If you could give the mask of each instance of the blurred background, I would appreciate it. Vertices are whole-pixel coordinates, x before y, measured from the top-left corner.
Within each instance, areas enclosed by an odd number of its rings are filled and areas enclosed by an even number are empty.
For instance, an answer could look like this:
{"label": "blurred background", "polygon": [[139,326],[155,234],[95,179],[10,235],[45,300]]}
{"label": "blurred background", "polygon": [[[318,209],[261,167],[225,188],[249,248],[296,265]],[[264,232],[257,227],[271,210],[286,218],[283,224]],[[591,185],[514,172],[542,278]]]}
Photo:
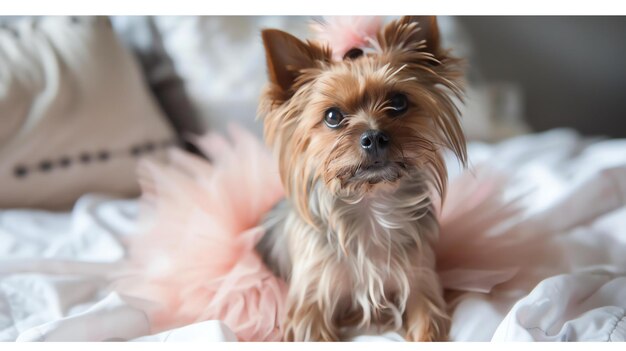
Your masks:
{"label": "blurred background", "polygon": [[558,127],[571,127],[587,135],[603,135],[615,137],[626,137],[626,17],[557,17],[551,16],[529,17],[493,17],[467,17],[455,17],[458,24],[458,32],[467,42],[471,66],[476,81],[491,82],[509,82],[515,85],[523,96],[523,118],[535,132]]}

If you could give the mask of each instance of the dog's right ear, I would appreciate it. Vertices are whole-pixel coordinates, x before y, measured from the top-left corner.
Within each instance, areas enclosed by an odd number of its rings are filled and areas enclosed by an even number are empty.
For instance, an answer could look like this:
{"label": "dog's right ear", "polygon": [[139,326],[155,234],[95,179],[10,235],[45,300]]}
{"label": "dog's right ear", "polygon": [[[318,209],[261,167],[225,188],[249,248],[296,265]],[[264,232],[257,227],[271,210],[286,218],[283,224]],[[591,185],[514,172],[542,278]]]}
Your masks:
{"label": "dog's right ear", "polygon": [[330,61],[330,50],[327,48],[323,48],[311,42],[306,43],[287,33],[279,30],[271,29],[262,30],[262,37],[265,49],[269,78],[272,83],[281,90],[284,96],[289,96],[293,94],[292,88],[297,77],[302,74],[302,70],[314,67],[318,61]]}

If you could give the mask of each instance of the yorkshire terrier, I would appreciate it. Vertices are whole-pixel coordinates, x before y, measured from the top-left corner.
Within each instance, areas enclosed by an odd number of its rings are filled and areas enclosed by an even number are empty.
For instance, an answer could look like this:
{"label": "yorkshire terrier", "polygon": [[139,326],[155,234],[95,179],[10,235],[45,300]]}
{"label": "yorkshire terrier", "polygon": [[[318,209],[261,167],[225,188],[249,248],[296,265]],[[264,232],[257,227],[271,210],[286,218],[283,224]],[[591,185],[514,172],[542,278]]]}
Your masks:
{"label": "yorkshire terrier", "polygon": [[266,222],[267,232],[256,248],[270,268],[289,283],[286,314],[282,326],[285,339],[300,341],[342,340],[355,331],[374,327],[401,332],[411,341],[446,340],[450,323],[441,285],[435,270],[434,246],[438,239],[438,224],[433,201],[445,193],[447,174],[442,152],[446,148],[453,151],[463,165],[466,161],[466,146],[454,97],[462,100],[462,62],[440,47],[439,32],[435,17],[406,16],[386,25],[377,33],[370,52],[357,48],[349,51],[342,60],[332,60],[332,48],[317,42],[304,42],[285,32],[269,29],[262,32],[268,67],[269,83],[261,96],[259,115],[263,122],[266,142],[276,152],[286,197],[269,215]]}

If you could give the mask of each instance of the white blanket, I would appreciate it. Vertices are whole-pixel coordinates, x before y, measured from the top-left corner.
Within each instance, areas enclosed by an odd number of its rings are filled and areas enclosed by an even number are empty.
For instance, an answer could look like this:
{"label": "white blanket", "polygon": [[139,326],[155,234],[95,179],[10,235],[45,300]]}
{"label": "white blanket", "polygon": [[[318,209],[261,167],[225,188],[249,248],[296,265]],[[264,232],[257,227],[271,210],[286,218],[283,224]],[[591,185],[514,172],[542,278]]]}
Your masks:
{"label": "white blanket", "polygon": [[[497,289],[490,294],[468,293],[461,297],[454,310],[451,337],[459,341],[559,341],[626,341],[626,140],[588,140],[566,129],[554,131],[515,138],[496,145],[469,144],[470,160],[474,164],[486,161],[496,166],[514,170],[520,181],[514,184],[521,189],[505,189],[512,193],[523,189],[534,189],[527,201],[527,218],[541,218],[552,231],[559,248],[551,265],[538,270],[540,284],[535,285],[520,279]],[[115,270],[124,253],[124,237],[138,230],[135,220],[138,209],[138,200],[121,200],[93,194],[80,199],[71,213],[56,213],[28,210],[0,210],[0,341],[92,341],[115,340],[158,341],[211,341],[236,340],[232,332],[220,321],[207,321],[152,336],[144,311],[134,306],[142,305],[108,290],[106,274]],[[391,333],[380,336],[361,336],[356,340],[403,340],[399,335]],[[450,162],[452,178],[459,173]]]}

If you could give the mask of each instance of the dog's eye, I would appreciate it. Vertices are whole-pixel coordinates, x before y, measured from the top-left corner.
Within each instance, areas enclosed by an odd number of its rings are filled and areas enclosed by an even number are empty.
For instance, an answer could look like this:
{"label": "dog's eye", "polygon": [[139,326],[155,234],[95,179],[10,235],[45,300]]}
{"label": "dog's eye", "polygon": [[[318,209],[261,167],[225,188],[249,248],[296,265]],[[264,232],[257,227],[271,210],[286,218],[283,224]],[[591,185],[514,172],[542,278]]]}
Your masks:
{"label": "dog's eye", "polygon": [[334,129],[339,127],[341,123],[344,118],[343,113],[337,108],[331,108],[325,111],[324,121],[327,126]]}
{"label": "dog's eye", "polygon": [[408,102],[407,97],[403,94],[399,93],[394,95],[393,95],[389,101],[389,106],[391,109],[391,115],[394,116],[398,116],[403,113],[408,109]]}

